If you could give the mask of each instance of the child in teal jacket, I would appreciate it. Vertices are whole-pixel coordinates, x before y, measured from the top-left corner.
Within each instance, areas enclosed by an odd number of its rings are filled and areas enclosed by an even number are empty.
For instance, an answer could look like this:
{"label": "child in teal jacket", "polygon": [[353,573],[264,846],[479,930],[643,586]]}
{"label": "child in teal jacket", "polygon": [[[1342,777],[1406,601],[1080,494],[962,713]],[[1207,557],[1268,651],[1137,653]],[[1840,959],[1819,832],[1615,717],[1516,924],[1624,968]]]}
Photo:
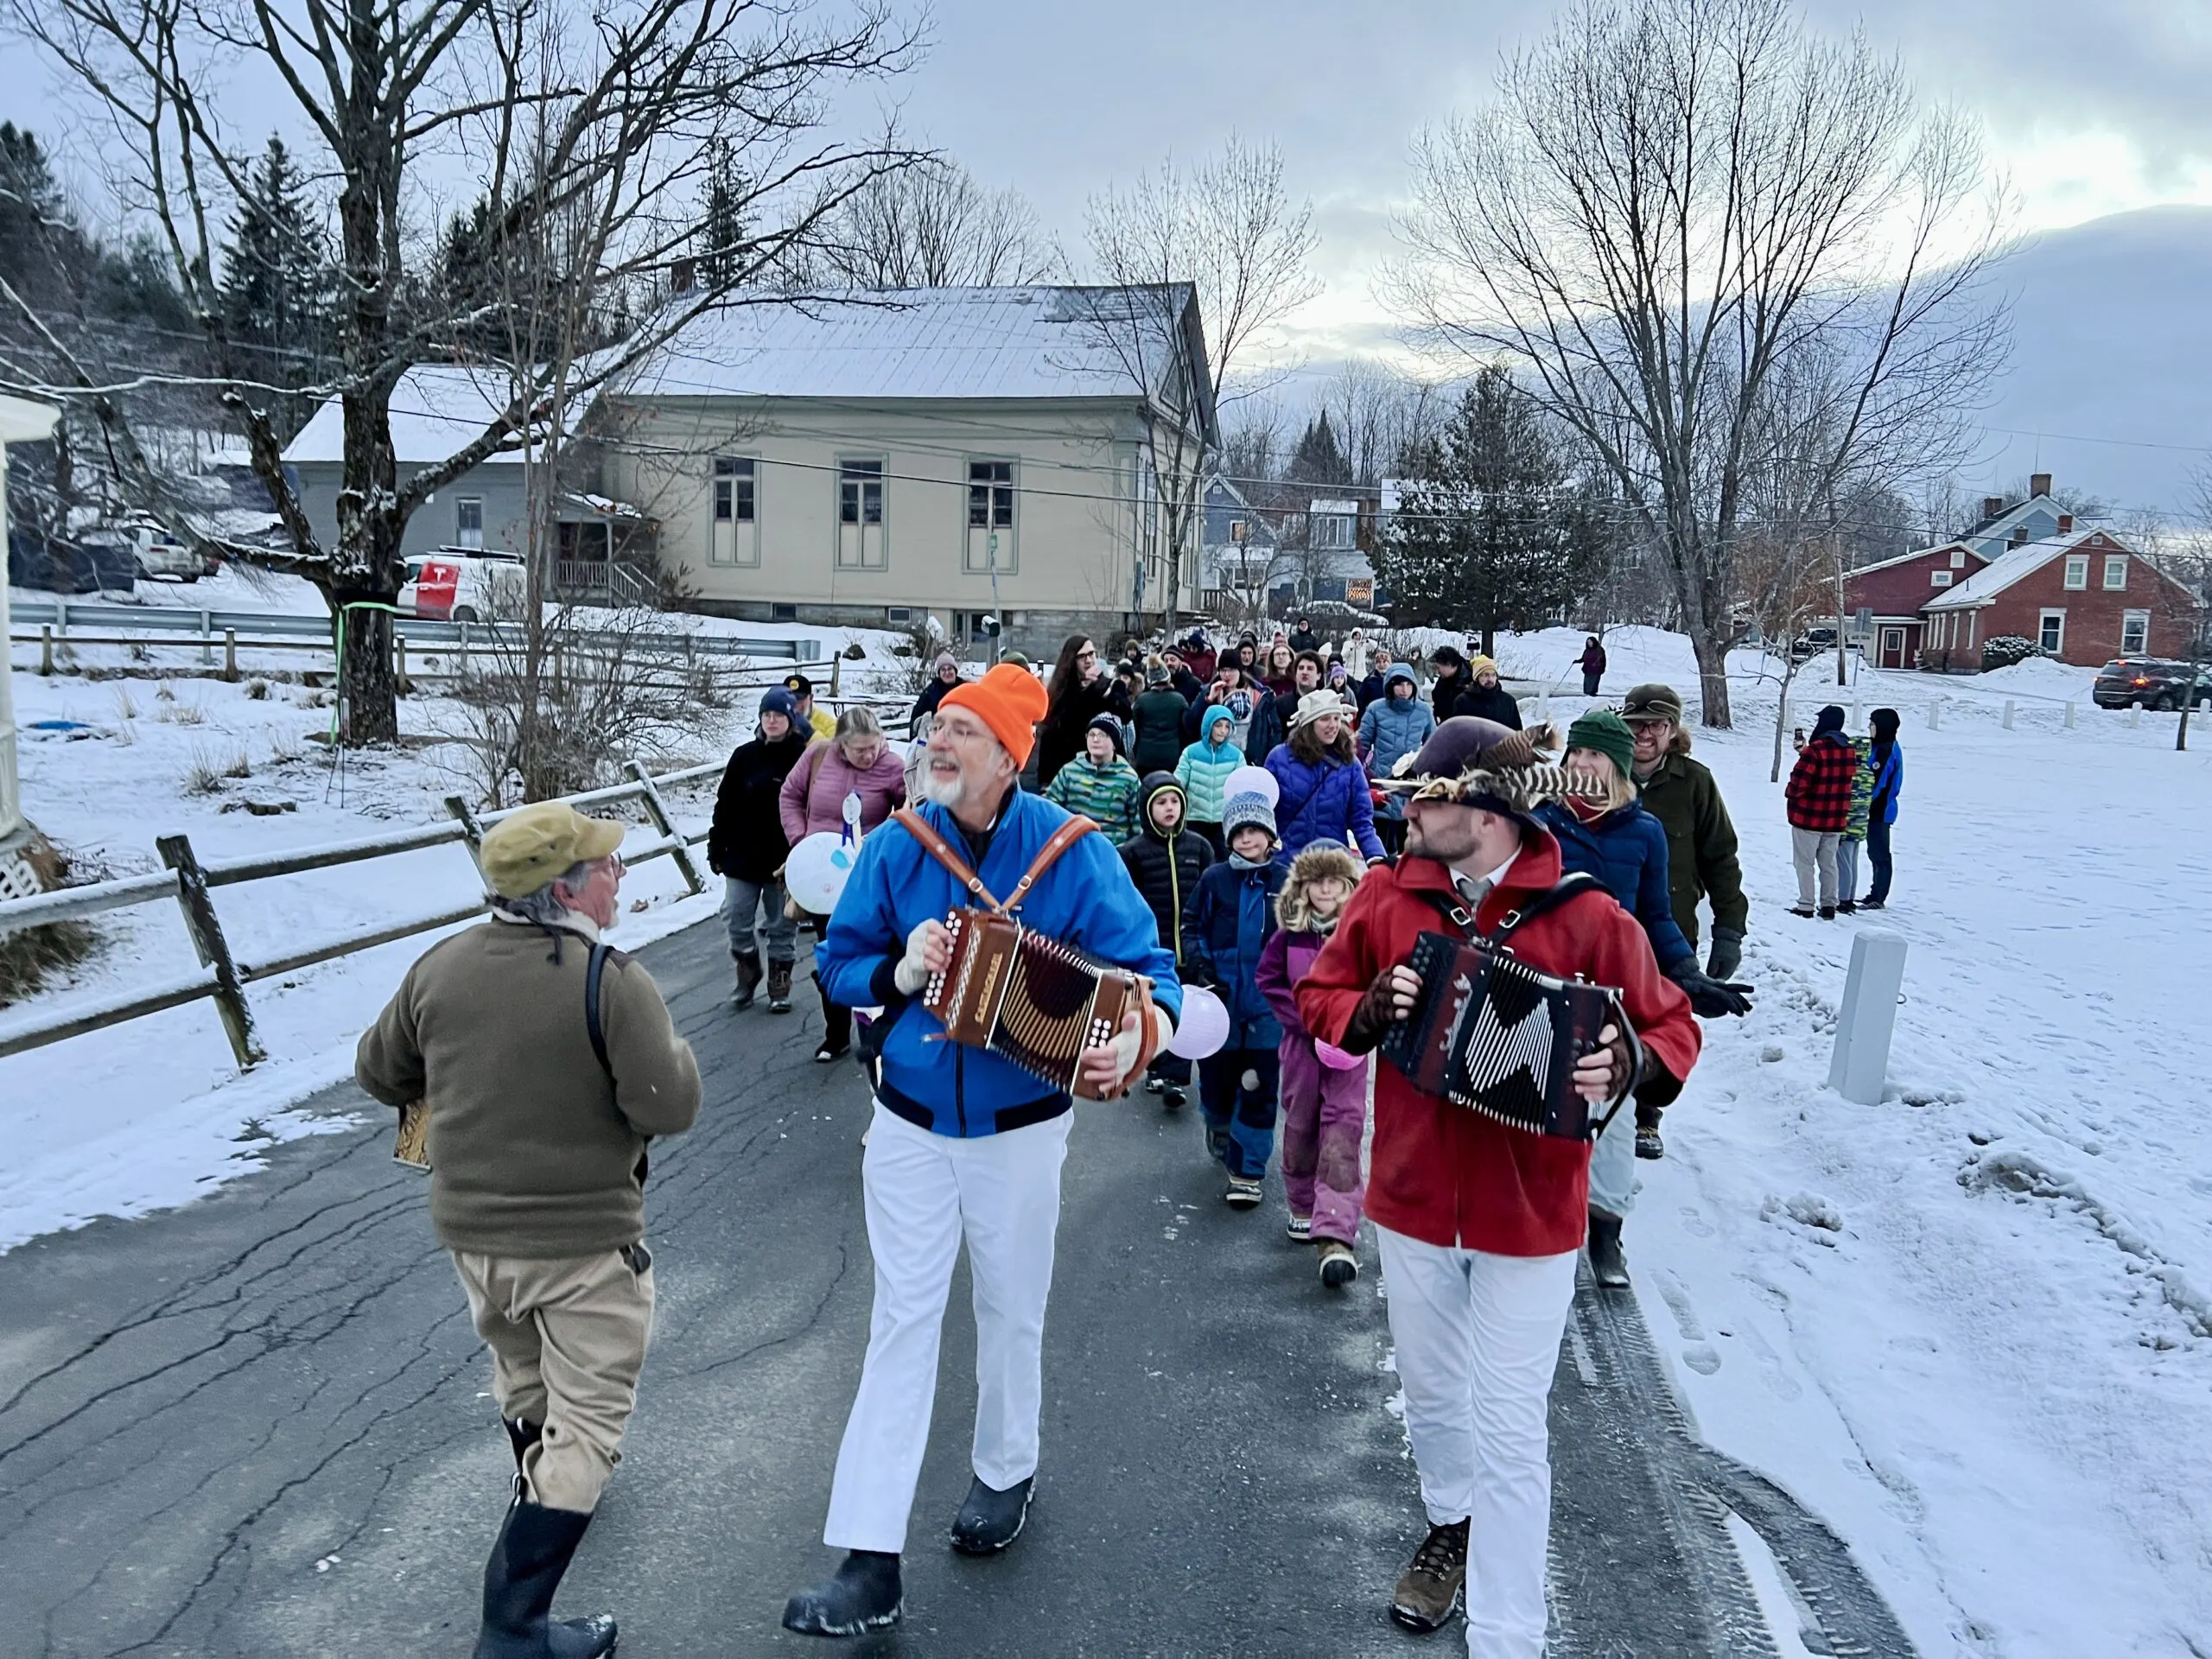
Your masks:
{"label": "child in teal jacket", "polygon": [[1138,834],[1137,804],[1140,776],[1121,753],[1121,722],[1111,713],[1095,716],[1085,730],[1084,754],[1061,768],[1045,791],[1045,798],[1097,823],[1110,842],[1118,847]]}

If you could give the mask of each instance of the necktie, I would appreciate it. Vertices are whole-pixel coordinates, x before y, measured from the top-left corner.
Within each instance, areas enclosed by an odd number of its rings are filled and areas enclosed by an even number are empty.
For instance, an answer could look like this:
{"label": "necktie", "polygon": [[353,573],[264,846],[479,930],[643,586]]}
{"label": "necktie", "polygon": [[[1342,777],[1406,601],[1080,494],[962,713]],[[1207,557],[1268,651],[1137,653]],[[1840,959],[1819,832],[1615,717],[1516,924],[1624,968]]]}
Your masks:
{"label": "necktie", "polygon": [[1483,900],[1492,889],[1494,884],[1487,879],[1471,879],[1455,874],[1454,883],[1471,914],[1478,911]]}

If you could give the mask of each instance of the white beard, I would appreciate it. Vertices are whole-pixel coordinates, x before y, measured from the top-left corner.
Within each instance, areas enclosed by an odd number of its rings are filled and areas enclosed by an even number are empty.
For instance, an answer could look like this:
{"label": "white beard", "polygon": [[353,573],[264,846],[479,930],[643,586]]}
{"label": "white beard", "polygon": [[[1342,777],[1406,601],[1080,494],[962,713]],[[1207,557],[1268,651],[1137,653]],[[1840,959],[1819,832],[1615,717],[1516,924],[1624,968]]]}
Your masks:
{"label": "white beard", "polygon": [[925,765],[918,781],[919,791],[924,799],[950,809],[957,808],[967,792],[964,778],[957,772],[947,777],[939,777]]}

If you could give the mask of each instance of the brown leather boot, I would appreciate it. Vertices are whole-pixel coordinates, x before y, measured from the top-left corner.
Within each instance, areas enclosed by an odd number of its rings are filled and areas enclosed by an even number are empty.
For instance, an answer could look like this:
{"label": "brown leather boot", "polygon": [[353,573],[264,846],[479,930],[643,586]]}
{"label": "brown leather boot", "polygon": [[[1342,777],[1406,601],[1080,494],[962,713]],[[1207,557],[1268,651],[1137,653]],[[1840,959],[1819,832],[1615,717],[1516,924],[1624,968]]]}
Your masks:
{"label": "brown leather boot", "polygon": [[794,968],[791,963],[770,963],[767,972],[768,1007],[771,1014],[786,1014],[791,1011],[791,993]]}
{"label": "brown leather boot", "polygon": [[758,952],[749,950],[731,952],[735,967],[736,986],[733,1006],[741,1010],[751,1006],[763,979],[763,971]]}
{"label": "brown leather boot", "polygon": [[1433,1630],[1447,1621],[1459,1601],[1465,1585],[1470,1522],[1464,1519],[1457,1522],[1433,1527],[1395,1587],[1390,1611],[1394,1621],[1421,1632]]}

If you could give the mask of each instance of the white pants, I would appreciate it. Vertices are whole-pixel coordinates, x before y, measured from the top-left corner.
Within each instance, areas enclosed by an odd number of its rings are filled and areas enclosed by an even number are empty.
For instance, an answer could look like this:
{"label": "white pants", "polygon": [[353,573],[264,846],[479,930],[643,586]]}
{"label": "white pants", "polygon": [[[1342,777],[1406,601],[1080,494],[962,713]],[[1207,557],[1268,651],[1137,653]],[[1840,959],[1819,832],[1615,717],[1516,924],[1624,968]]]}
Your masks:
{"label": "white pants", "polygon": [[1623,1103],[1593,1146],[1589,1169],[1589,1205],[1624,1219],[1632,1211],[1638,1185],[1635,1168],[1636,1108],[1633,1099]]}
{"label": "white pants", "polygon": [[1060,1179],[1073,1113],[991,1137],[962,1140],[928,1133],[877,1104],[862,1164],[866,1219],[876,1274],[870,1338],[860,1383],[840,1450],[823,1541],[835,1548],[900,1553],[931,1424],[937,1382],[942,1320],[963,1236],[968,1244],[977,1338],[977,1397],[972,1452],[973,1472],[992,1489],[1004,1491],[1033,1474],[1038,1465],[1042,1338],[1060,1201]]}
{"label": "white pants", "polygon": [[1576,1253],[1522,1258],[1431,1245],[1376,1226],[1396,1367],[1404,1393],[1406,1421],[1431,1525],[1471,1521],[1466,1580],[1467,1650],[1473,1659],[1542,1659],[1547,1629],[1546,1571],[1551,1480],[1548,1460],[1548,1399],[1574,1285]]}

